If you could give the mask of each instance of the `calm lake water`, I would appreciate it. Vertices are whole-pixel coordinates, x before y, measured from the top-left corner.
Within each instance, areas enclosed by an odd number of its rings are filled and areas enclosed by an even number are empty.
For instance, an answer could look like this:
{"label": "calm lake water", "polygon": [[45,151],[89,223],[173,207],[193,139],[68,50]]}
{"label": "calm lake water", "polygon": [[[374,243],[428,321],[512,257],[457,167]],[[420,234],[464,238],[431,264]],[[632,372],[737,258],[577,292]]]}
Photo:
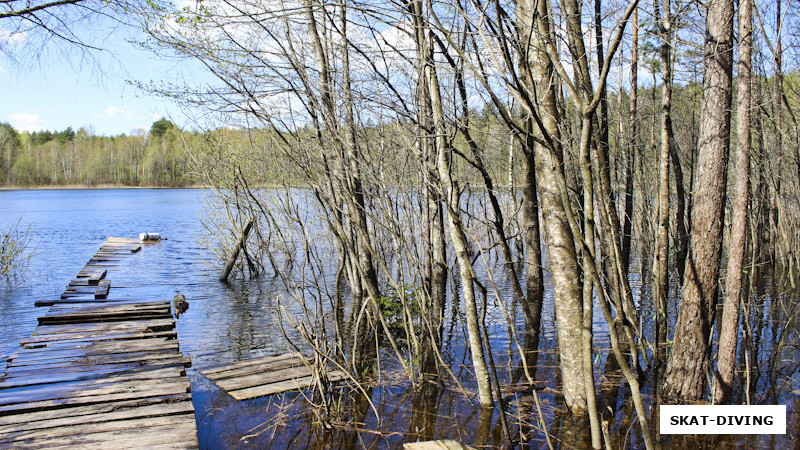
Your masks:
{"label": "calm lake water", "polygon": [[[288,350],[278,322],[277,299],[286,295],[281,279],[267,274],[251,281],[218,282],[220,265],[200,242],[205,234],[201,221],[205,207],[203,190],[116,189],[108,190],[56,190],[0,191],[0,230],[7,230],[19,221],[19,228],[31,228],[33,255],[25,271],[9,283],[0,280],[0,370],[4,369],[6,357],[17,349],[19,340],[31,335],[37,319],[47,308],[34,308],[35,299],[58,297],[107,236],[136,237],[141,232],[157,232],[168,239],[127,258],[120,285],[133,287],[121,295],[170,300],[179,291],[190,301],[190,307],[177,324],[182,352],[193,359],[193,367],[189,370],[201,447],[212,448],[398,447],[404,441],[450,437],[472,445],[502,441],[496,415],[485,418],[458,392],[435,385],[414,392],[401,377],[381,379],[370,393],[380,412],[380,420],[368,412],[367,404],[353,405],[346,428],[325,431],[305,409],[285,403],[303,398],[293,394],[236,402],[195,371],[254,355],[276,354]],[[750,446],[778,448],[793,441],[800,424],[796,411],[800,408],[800,373],[797,369],[797,329],[770,320],[779,304],[764,296],[752,314],[758,319],[756,359],[775,376],[758,373],[751,382],[758,394],[755,402],[789,404],[789,436],[774,438],[711,438],[700,440],[673,439],[674,444],[709,448]],[[550,431],[566,447],[584,444],[588,440],[586,424],[573,422],[562,413],[558,393],[558,378],[552,297],[545,297],[539,359],[534,373]],[[599,393],[601,402],[614,410],[610,426],[614,443],[620,447],[641,446],[626,388],[617,389],[618,382],[605,380],[607,333],[599,309],[595,307],[596,359],[598,382],[607,381]],[[487,320],[492,348],[502,383],[509,385],[507,400],[525,421],[536,423],[529,390],[511,387],[519,378],[518,357],[504,313],[490,304]],[[467,389],[474,389],[463,339],[463,324],[451,316],[445,327],[443,356]],[[510,301],[505,307],[516,316],[517,332],[523,332],[523,317]],[[532,433],[531,448],[546,447],[542,433]],[[502,298],[512,298],[498,276]],[[637,274],[631,275],[634,292],[640,292]],[[645,302],[642,316],[653,315]],[[644,383],[645,396],[653,383]],[[797,299],[785,298],[788,305]]]}

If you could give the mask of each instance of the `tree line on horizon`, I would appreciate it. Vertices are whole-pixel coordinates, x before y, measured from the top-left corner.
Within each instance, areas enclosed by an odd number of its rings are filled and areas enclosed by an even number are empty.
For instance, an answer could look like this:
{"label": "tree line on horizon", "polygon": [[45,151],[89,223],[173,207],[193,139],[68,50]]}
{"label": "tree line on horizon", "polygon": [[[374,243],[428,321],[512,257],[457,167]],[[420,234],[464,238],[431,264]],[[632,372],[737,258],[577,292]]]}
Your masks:
{"label": "tree line on horizon", "polygon": [[186,150],[186,140],[199,141],[196,134],[183,132],[168,120],[163,118],[153,123],[149,131],[140,129],[128,134],[109,136],[99,136],[94,134],[91,129],[81,128],[76,131],[69,127],[61,131],[44,130],[31,132],[19,132],[7,123],[0,123],[0,185],[11,187],[74,186],[92,187],[97,185],[178,187],[195,184],[190,172],[189,155]]}

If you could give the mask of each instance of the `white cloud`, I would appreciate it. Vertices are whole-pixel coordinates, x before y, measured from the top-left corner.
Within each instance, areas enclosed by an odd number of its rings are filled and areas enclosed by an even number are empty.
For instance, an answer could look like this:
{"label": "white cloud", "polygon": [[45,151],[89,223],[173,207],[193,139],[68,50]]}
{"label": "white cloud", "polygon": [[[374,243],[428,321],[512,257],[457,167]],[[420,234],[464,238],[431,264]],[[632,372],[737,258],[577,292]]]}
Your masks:
{"label": "white cloud", "polygon": [[109,119],[117,117],[122,115],[126,112],[123,109],[113,105],[104,108],[102,112],[98,113],[92,113],[93,116],[100,119]]}
{"label": "white cloud", "polygon": [[8,30],[4,28],[0,28],[0,43],[9,44],[19,44],[25,41],[27,37],[24,32],[12,31]]}
{"label": "white cloud", "polygon": [[45,123],[38,115],[27,113],[19,112],[9,114],[9,122],[15,129],[23,131],[39,131],[47,128]]}

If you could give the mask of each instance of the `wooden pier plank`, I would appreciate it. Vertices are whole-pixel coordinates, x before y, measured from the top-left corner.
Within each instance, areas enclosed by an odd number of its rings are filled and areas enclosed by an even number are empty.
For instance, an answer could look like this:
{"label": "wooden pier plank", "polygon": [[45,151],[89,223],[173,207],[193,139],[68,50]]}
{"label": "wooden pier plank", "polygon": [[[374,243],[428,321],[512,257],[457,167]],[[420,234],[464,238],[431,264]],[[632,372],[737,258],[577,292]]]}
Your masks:
{"label": "wooden pier plank", "polygon": [[[41,370],[38,376],[32,376],[28,374],[5,378],[0,384],[0,389],[8,389],[29,386],[42,386],[59,389],[90,386],[100,383],[106,384],[118,381],[139,379],[143,380],[156,379],[165,379],[171,377],[181,377],[185,375],[184,366],[172,360],[165,363],[157,364],[126,365],[111,367],[93,367],[91,371],[87,370],[77,371],[62,371],[54,372]],[[25,392],[32,392],[31,388]]]}
{"label": "wooden pier plank", "polygon": [[54,305],[48,314],[38,317],[39,325],[93,322],[145,319],[166,318],[171,317],[170,302],[156,302],[159,304],[125,304],[121,305],[104,303],[98,306],[70,308],[69,305]]}
{"label": "wooden pier plank", "polygon": [[286,358],[272,361],[257,363],[251,365],[213,372],[202,372],[209,380],[216,381],[231,378],[263,373],[282,369],[293,368],[306,368],[302,361],[296,358]]}
{"label": "wooden pier plank", "polygon": [[13,415],[0,416],[0,427],[8,425],[19,424],[30,424],[40,421],[70,417],[90,416],[91,415],[109,413],[154,405],[168,405],[180,403],[186,403],[191,404],[191,394],[186,393],[184,394],[178,394],[112,402],[67,408],[51,409]]}
{"label": "wooden pier plank", "polygon": [[[201,370],[200,373],[216,384],[234,398],[238,400],[244,400],[292,390],[305,389],[311,386],[314,380],[309,366],[311,360],[301,355],[290,353],[273,356],[250,358],[219,367]],[[338,381],[345,378],[345,373],[335,370],[327,373],[329,381]]]}
{"label": "wooden pier plank", "polygon": [[170,358],[175,357],[175,348],[169,348],[156,351],[152,350],[141,350],[133,352],[124,352],[109,354],[76,355],[72,354],[65,355],[61,354],[47,358],[26,358],[27,354],[20,358],[12,358],[9,362],[16,366],[37,366],[44,367],[61,364],[62,365],[93,365],[102,360],[107,363],[116,362],[126,362],[146,360],[152,360],[162,358]]}
{"label": "wooden pier plank", "polygon": [[98,285],[99,282],[106,277],[107,273],[107,269],[101,269],[103,270],[98,270],[88,277],[87,281],[88,285]]}
{"label": "wooden pier plank", "polygon": [[276,361],[289,360],[299,360],[298,355],[293,353],[287,353],[278,355],[262,357],[248,358],[221,366],[212,368],[204,369],[200,373],[209,378],[215,374],[236,369],[269,364]]}
{"label": "wooden pier plank", "polygon": [[87,344],[92,342],[111,341],[137,340],[162,337],[169,339],[177,339],[177,331],[173,330],[147,332],[137,331],[131,331],[127,332],[123,331],[110,333],[106,335],[97,336],[90,333],[78,333],[42,336],[35,336],[21,341],[20,345],[26,348],[33,348],[47,346],[51,343],[83,342]]}
{"label": "wooden pier plank", "polygon": [[276,383],[303,377],[311,375],[309,369],[305,367],[290,367],[279,370],[254,374],[250,375],[214,381],[218,386],[226,391],[237,390]]}
{"label": "wooden pier plank", "polygon": [[[172,358],[153,359],[123,362],[105,362],[92,364],[91,367],[95,372],[102,373],[107,373],[169,367],[186,367],[190,362],[189,358],[181,357],[170,357]],[[87,367],[80,365],[68,365],[56,366],[49,365],[45,366],[18,366],[6,372],[5,382],[15,378],[28,377],[38,374],[46,367],[48,375],[76,373],[86,373]]]}
{"label": "wooden pier plank", "polygon": [[0,425],[0,434],[7,433],[13,433],[72,425],[101,423],[115,420],[136,419],[192,413],[193,409],[191,402],[184,401],[175,403],[159,403],[136,407],[107,409],[98,411],[99,407],[85,407],[89,409],[94,409],[96,413],[56,417],[40,420],[34,420],[4,425]]}
{"label": "wooden pier plank", "polygon": [[153,319],[145,321],[130,321],[85,323],[79,324],[56,324],[37,327],[32,336],[34,337],[48,335],[75,333],[92,333],[100,335],[110,331],[115,331],[135,329],[151,329],[155,331],[174,328],[175,322],[173,318],[163,319]]}
{"label": "wooden pier plank", "polygon": [[[99,424],[67,426],[34,432],[24,433],[17,437],[9,436],[8,441],[0,441],[0,445],[9,444],[17,448],[27,448],[24,444],[37,443],[33,448],[54,448],[58,446],[66,446],[74,448],[91,448],[90,444],[96,444],[113,442],[116,448],[151,448],[155,444],[167,444],[177,441],[185,442],[195,434],[197,429],[185,423],[190,419],[194,420],[194,414],[143,419],[122,420]],[[154,424],[147,427],[147,423]],[[197,445],[195,440],[195,449]]]}
{"label": "wooden pier plank", "polygon": [[98,282],[98,286],[94,295],[96,299],[103,299],[107,297],[110,289],[110,280],[105,279]]}
{"label": "wooden pier plank", "polygon": [[[312,376],[307,376],[300,378],[295,378],[270,384],[257,386],[237,390],[227,391],[235,400],[245,400],[295,390],[303,390],[312,386],[313,380]],[[344,374],[338,371],[329,373],[329,381],[338,381],[344,378]]]}

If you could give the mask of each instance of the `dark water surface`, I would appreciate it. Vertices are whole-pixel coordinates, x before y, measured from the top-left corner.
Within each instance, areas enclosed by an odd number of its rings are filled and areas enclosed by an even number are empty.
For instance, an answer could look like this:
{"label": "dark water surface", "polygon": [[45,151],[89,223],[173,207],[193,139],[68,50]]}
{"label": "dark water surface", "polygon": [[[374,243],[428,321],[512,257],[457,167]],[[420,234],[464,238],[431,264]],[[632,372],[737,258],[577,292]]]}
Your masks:
{"label": "dark water surface", "polygon": [[[451,383],[426,385],[421,389],[413,390],[388,359],[386,372],[369,392],[380,413],[377,419],[367,403],[348,396],[341,401],[341,426],[329,430],[321,425],[298,393],[237,402],[195,371],[254,355],[276,354],[289,349],[278,322],[277,299],[287,296],[280,278],[265,275],[250,281],[218,282],[219,264],[201,243],[205,233],[200,221],[204,213],[203,190],[58,190],[0,191],[0,230],[5,231],[20,220],[20,228],[30,227],[34,254],[26,270],[9,283],[0,280],[0,370],[4,369],[6,357],[17,349],[19,340],[30,335],[44,309],[33,307],[35,299],[57,297],[108,236],[135,237],[141,232],[157,232],[168,239],[131,256],[120,269],[119,285],[136,286],[123,295],[169,300],[179,291],[190,301],[190,309],[177,321],[181,350],[192,359],[191,379],[201,447],[210,448],[398,447],[402,442],[436,438],[450,438],[478,446],[490,446],[503,440],[496,414],[482,414]],[[752,313],[757,346],[753,359],[761,369],[752,376],[753,403],[788,404],[787,436],[678,438],[665,441],[669,447],[728,448],[799,448],[797,412],[800,408],[800,349],[796,324],[786,327],[797,295],[772,298],[764,292]],[[538,424],[529,387],[514,386],[520,377],[518,353],[502,310],[492,299],[486,318],[503,390],[516,422],[527,424],[514,429],[525,436],[525,448],[547,448]],[[539,357],[533,374],[550,431],[561,448],[583,447],[589,440],[587,424],[570,420],[560,403],[552,297],[545,298]],[[644,447],[627,390],[611,372],[605,373],[609,340],[599,308],[595,308],[595,334],[598,395],[616,448]],[[463,337],[463,323],[450,317],[445,327],[443,356],[468,391],[475,390]],[[522,313],[509,301],[503,300],[519,335],[525,330]],[[501,298],[511,297],[501,275],[497,276]],[[651,405],[652,383],[643,383],[647,405]],[[638,273],[631,274],[633,292],[639,294]],[[645,300],[642,316],[653,315]]]}

